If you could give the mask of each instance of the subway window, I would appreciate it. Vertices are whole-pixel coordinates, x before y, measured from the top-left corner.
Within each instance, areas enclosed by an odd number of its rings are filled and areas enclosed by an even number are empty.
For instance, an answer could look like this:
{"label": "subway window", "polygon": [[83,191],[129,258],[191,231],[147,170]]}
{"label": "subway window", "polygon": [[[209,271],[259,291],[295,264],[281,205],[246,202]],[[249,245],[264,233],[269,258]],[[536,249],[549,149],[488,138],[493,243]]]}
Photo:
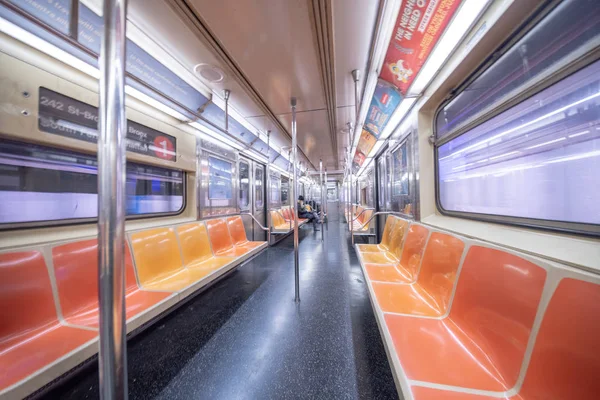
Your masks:
{"label": "subway window", "polygon": [[208,196],[210,200],[216,201],[214,206],[218,206],[219,201],[224,201],[222,205],[228,205],[230,200],[233,198],[233,163],[212,156],[208,156],[209,175]]}
{"label": "subway window", "polygon": [[598,233],[600,221],[600,77],[600,61],[596,61],[482,124],[438,147],[439,203],[443,210],[457,212],[483,214],[567,223],[588,224],[574,228],[541,223],[535,224],[577,231]]}
{"label": "subway window", "polygon": [[269,185],[270,185],[269,191],[270,191],[269,199],[270,205],[269,203],[269,208],[276,207],[280,205],[280,186],[281,180],[279,174],[271,171],[270,176],[270,181]]}
{"label": "subway window", "polygon": [[263,185],[264,179],[264,171],[263,167],[256,167],[255,170],[255,207],[258,209],[264,207],[264,189]]}
{"label": "subway window", "polygon": [[281,179],[281,196],[280,200],[282,205],[288,205],[289,199],[288,194],[289,196],[289,178],[282,176]]}
{"label": "subway window", "polygon": [[378,200],[378,210],[386,210],[386,191],[385,178],[386,174],[385,169],[385,159],[382,155],[378,160],[377,165],[378,171],[378,183],[379,187],[378,192],[379,197]]}
{"label": "subway window", "polygon": [[[42,146],[3,140],[0,143],[0,224],[17,224],[97,218],[97,165],[96,156]],[[184,210],[184,171],[150,166],[128,162],[126,170],[126,211],[129,216],[164,214],[175,214]]]}
{"label": "subway window", "polygon": [[250,190],[250,184],[249,180],[250,170],[249,163],[240,159],[239,166],[239,206],[240,210],[247,210],[249,206],[250,198],[249,200]]}
{"label": "subway window", "polygon": [[600,10],[597,0],[566,0],[557,5],[553,10],[522,37],[516,44],[512,46],[482,72],[436,114],[436,137],[442,138],[463,127],[482,114],[494,108],[498,103],[523,91],[526,87],[536,83],[598,45],[600,41]]}

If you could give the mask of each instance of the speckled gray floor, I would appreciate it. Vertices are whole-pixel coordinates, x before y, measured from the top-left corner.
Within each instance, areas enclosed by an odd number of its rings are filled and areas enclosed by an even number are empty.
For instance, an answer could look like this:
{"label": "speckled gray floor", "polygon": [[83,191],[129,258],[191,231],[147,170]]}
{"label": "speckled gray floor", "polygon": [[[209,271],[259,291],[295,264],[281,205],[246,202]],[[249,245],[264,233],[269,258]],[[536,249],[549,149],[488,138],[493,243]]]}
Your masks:
{"label": "speckled gray floor", "polygon": [[[325,233],[325,241],[321,243],[321,233],[306,229],[301,231],[300,252],[300,275],[301,303],[294,304],[293,243],[290,237],[266,251],[205,292],[128,342],[129,398],[134,399],[391,399],[398,398],[361,271],[344,226],[333,216]],[[46,394],[45,398],[78,399],[93,399],[98,397],[97,367],[93,364],[61,386]]]}

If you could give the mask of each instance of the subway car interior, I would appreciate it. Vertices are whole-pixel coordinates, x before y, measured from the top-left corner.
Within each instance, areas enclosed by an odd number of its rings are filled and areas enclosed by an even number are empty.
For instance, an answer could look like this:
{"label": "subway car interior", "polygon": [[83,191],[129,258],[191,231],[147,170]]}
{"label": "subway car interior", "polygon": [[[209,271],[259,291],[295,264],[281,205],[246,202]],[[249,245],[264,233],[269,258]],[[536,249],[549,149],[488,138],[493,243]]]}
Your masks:
{"label": "subway car interior", "polygon": [[600,397],[600,0],[0,0],[0,399],[219,399],[592,400]]}

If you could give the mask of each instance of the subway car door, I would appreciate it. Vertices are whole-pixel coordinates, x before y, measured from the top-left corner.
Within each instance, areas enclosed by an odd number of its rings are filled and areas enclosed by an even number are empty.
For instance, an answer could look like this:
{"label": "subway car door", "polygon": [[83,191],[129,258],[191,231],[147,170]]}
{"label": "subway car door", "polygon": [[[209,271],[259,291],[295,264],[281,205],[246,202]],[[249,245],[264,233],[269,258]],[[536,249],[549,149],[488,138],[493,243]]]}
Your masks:
{"label": "subway car door", "polygon": [[[240,213],[251,213],[252,197],[252,167],[252,161],[241,156],[239,159],[239,195],[238,202]],[[249,239],[253,237],[253,222],[251,218],[246,216],[242,218],[245,227],[246,235]]]}
{"label": "subway car door", "polygon": [[[266,179],[265,166],[255,162],[254,165],[254,179],[253,177],[254,195],[253,208],[252,212],[255,218],[264,226],[266,226],[266,194],[265,190],[266,186]],[[266,232],[262,230],[252,219],[253,229],[253,241],[266,241]]]}

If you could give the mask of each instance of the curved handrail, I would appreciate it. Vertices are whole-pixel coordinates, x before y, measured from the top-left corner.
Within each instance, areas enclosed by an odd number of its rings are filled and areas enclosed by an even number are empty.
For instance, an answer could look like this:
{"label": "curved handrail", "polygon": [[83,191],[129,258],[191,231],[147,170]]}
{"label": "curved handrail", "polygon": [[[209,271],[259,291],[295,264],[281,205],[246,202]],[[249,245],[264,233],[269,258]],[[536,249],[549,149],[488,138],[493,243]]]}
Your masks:
{"label": "curved handrail", "polygon": [[265,227],[250,213],[240,213],[240,215],[247,215],[251,217],[260,227],[263,231],[268,231],[269,229]]}
{"label": "curved handrail", "polygon": [[375,208],[364,208],[362,212],[351,221],[353,222],[357,221],[360,216],[365,212],[371,210],[375,210]]}
{"label": "curved handrail", "polygon": [[405,218],[413,219],[414,217],[411,216],[400,212],[391,212],[385,211],[387,212],[377,212],[372,215],[371,218],[369,218],[365,224],[369,223],[374,218],[379,215],[394,215],[399,216]]}
{"label": "curved handrail", "polygon": [[259,225],[259,226],[262,230],[267,232],[267,242],[270,247],[270,237],[271,233],[270,229],[265,227],[250,213],[241,213],[240,211],[240,216],[245,215],[247,215],[251,217],[255,222],[255,223]]}

